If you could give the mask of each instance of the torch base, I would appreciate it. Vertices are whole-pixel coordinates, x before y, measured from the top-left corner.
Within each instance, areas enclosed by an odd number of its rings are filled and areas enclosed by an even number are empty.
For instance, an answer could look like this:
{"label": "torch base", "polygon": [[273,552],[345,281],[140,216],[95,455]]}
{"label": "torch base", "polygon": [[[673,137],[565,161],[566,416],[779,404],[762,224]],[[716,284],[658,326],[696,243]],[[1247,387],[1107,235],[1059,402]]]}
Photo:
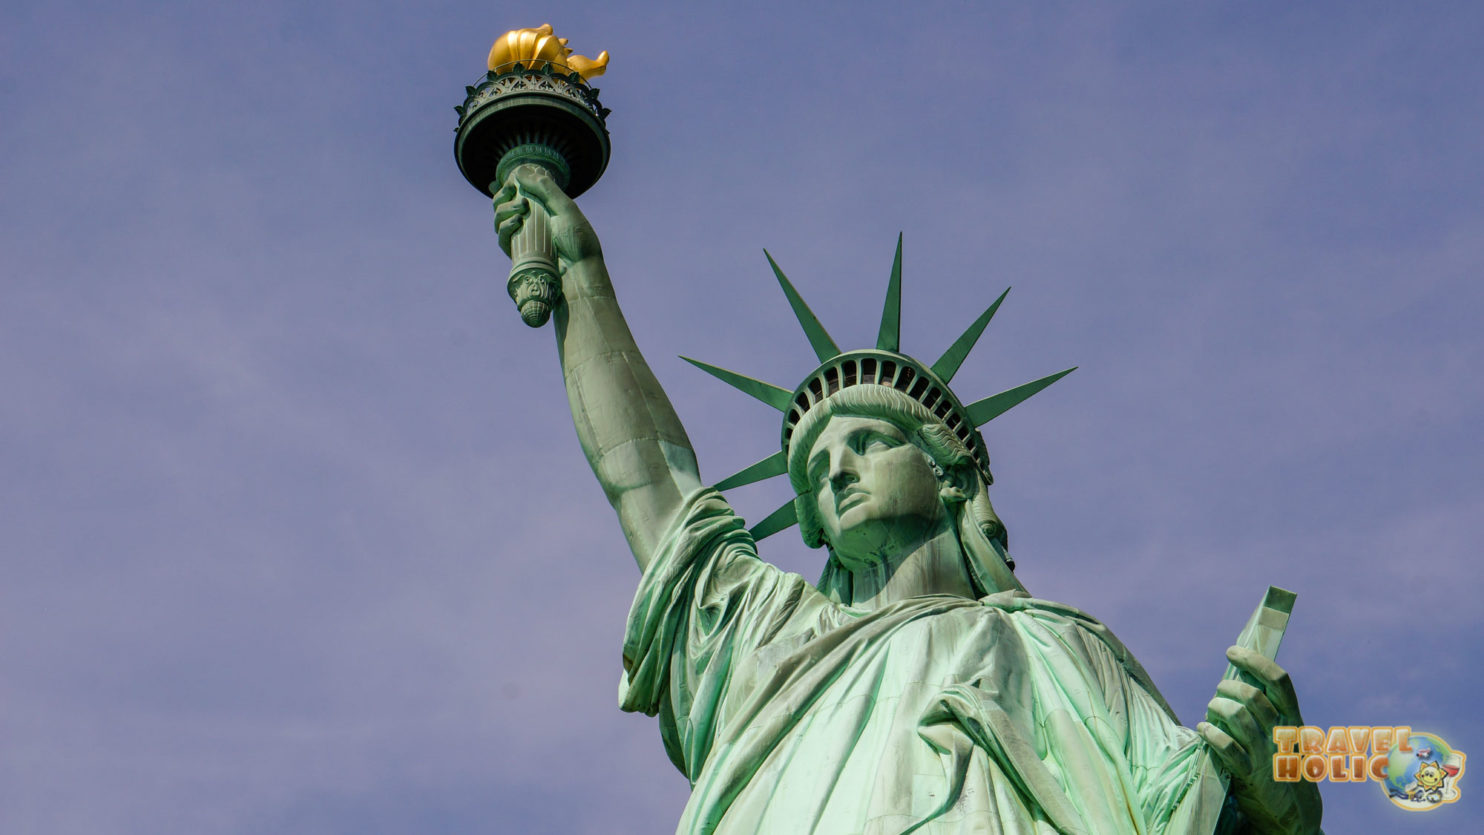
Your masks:
{"label": "torch base", "polygon": [[[490,196],[499,189],[511,167],[522,162],[537,162],[566,174],[565,193],[575,198],[593,185],[605,170],[611,149],[605,123],[606,110],[597,103],[596,91],[583,84],[577,76],[554,74],[549,67],[543,70],[522,70],[493,76],[474,88],[460,111],[461,117],[455,144],[455,155],[462,173],[473,186]],[[508,165],[503,160],[514,152],[522,158]]]}

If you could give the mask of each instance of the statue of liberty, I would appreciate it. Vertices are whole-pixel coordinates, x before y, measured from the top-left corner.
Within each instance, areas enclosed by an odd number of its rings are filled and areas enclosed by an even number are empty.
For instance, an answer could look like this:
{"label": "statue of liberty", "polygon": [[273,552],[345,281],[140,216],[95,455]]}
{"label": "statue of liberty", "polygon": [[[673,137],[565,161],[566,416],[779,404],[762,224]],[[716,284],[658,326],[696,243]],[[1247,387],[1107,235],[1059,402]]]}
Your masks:
{"label": "statue of liberty", "polygon": [[[1231,666],[1195,730],[1182,727],[1134,657],[1103,625],[1075,608],[1031,597],[1015,577],[1005,528],[989,500],[990,457],[978,427],[1056,381],[1065,371],[965,405],[948,385],[1005,296],[994,302],[937,361],[925,365],[900,348],[901,240],[875,347],[842,352],[776,265],[772,266],[820,364],[792,391],[697,361],[692,363],[783,413],[780,450],[712,487],[703,484],[690,440],[623,320],[594,229],[572,200],[600,178],[608,159],[607,113],[587,81],[605,71],[607,52],[588,60],[545,26],[508,32],[491,49],[486,77],[466,89],[454,151],[465,179],[494,200],[500,244],[513,261],[507,287],[528,326],[552,320],[577,435],[642,572],[624,634],[620,707],[657,717],[666,751],[693,788],[677,830],[682,833],[964,833],[1124,835],[1317,832],[1322,808],[1315,784],[1273,780],[1273,727],[1302,724],[1291,682],[1273,659],[1293,595],[1273,588],[1228,655]],[[828,554],[817,584],[758,559],[757,542],[797,523],[807,544]],[[795,497],[749,530],[718,491],[787,474]]]}
{"label": "statue of liberty", "polygon": [[[465,179],[494,200],[500,243],[513,262],[507,287],[528,326],[554,319],[560,360],[578,437],[642,572],[624,634],[620,707],[657,717],[667,754],[693,787],[679,833],[964,833],[1125,835],[1318,832],[1322,806],[1315,783],[1275,781],[1273,728],[1302,724],[1292,684],[1273,659],[1294,595],[1272,588],[1227,657],[1232,664],[1196,729],[1182,728],[1139,663],[1101,623],[1072,607],[1031,597],[1014,576],[1006,532],[989,499],[989,454],[978,428],[1070,372],[1061,372],[965,405],[948,385],[1004,298],[1003,294],[930,366],[900,351],[901,239],[875,348],[842,352],[770,257],[770,263],[821,365],[790,390],[690,359],[691,363],[782,412],[781,450],[709,488],[702,482],[692,444],[623,320],[594,229],[572,200],[600,177],[608,159],[607,112],[587,82],[604,71],[609,56],[580,57],[545,25],[506,33],[491,49],[486,77],[467,89],[454,151]],[[757,542],[797,523],[807,544],[829,555],[817,584],[758,559]],[[718,491],[786,474],[795,498],[748,530]]]}
{"label": "statue of liberty", "polygon": [[[1127,833],[1317,833],[1322,806],[1314,783],[1276,783],[1271,774],[1272,727],[1303,724],[1287,673],[1265,656],[1233,646],[1227,658],[1251,678],[1222,682],[1196,730],[1181,727],[1142,667],[1103,625],[1075,608],[1030,597],[1014,576],[1005,529],[989,501],[989,457],[977,427],[1058,379],[1065,371],[965,406],[947,385],[999,305],[998,300],[930,367],[899,351],[900,240],[876,348],[842,353],[774,263],[773,267],[821,363],[793,392],[696,361],[691,362],[784,412],[781,451],[713,487],[704,486],[688,436],[624,322],[594,229],[544,168],[522,164],[493,198],[502,248],[537,210],[547,220],[560,275],[560,297],[552,311],[563,374],[579,439],[642,572],[624,636],[620,706],[657,717],[667,754],[693,786],[679,833]],[[796,522],[808,544],[829,555],[817,584],[758,559],[756,541]],[[749,531],[718,490],[786,473],[796,498]]]}

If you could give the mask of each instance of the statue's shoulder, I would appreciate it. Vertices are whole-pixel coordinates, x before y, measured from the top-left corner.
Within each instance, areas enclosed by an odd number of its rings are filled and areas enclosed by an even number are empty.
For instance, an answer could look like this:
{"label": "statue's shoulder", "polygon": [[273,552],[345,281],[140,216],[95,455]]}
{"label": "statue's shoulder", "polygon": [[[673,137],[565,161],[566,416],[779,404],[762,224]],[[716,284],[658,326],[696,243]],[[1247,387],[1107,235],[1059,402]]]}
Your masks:
{"label": "statue's shoulder", "polygon": [[691,493],[683,502],[665,535],[662,548],[677,548],[684,551],[716,542],[724,543],[734,548],[739,547],[755,552],[755,544],[746,532],[745,523],[723,496],[713,488],[701,488]]}
{"label": "statue's shoulder", "polygon": [[[1149,693],[1163,710],[1173,718],[1173,713],[1146,671],[1127,647],[1105,624],[1078,608],[1067,604],[1032,597],[1024,592],[1006,591],[980,598],[980,604],[1006,612],[1011,618],[1026,619],[1034,623],[1035,628],[1056,633],[1068,647],[1078,650],[1094,668],[1115,667]],[[1096,656],[1104,657],[1111,665],[1097,663]]]}
{"label": "statue's shoulder", "polygon": [[1106,627],[1097,619],[1078,608],[1064,603],[1033,597],[1023,591],[1003,591],[980,598],[979,603],[1008,613],[1017,614],[1051,623],[1060,623],[1090,630],[1106,632]]}

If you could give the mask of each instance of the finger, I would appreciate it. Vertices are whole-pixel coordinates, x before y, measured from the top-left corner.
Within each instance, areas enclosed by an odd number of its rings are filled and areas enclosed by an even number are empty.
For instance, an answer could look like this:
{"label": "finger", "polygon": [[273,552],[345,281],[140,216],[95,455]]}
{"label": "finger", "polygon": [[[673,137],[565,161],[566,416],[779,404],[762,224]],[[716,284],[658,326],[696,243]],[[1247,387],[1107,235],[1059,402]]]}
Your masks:
{"label": "finger", "polygon": [[1207,720],[1229,735],[1248,755],[1250,769],[1256,767],[1252,757],[1268,753],[1266,749],[1271,745],[1264,730],[1246,706],[1236,701],[1218,695],[1207,706]]}
{"label": "finger", "polygon": [[529,210],[528,201],[522,198],[517,198],[510,203],[505,204],[496,211],[496,229],[502,249],[508,252],[511,240],[521,227]]}
{"label": "finger", "polygon": [[1246,705],[1260,724],[1265,727],[1270,728],[1278,724],[1278,713],[1264,692],[1258,688],[1239,680],[1226,680],[1218,683],[1217,694]]}
{"label": "finger", "polygon": [[529,213],[529,202],[523,198],[516,198],[512,201],[498,205],[496,208],[495,221],[497,225],[501,225],[513,218],[522,219]]}
{"label": "finger", "polygon": [[522,193],[536,202],[553,214],[561,214],[572,201],[555,181],[547,169],[539,165],[527,163],[515,167],[511,172],[509,179],[517,184]]}
{"label": "finger", "polygon": [[1227,657],[1235,666],[1251,675],[1260,682],[1265,693],[1280,715],[1295,720],[1290,724],[1300,724],[1296,696],[1291,680],[1287,672],[1274,661],[1254,651],[1232,646],[1227,651]]}
{"label": "finger", "polygon": [[1220,729],[1208,722],[1197,723],[1196,731],[1208,745],[1213,755],[1228,773],[1245,781],[1249,776],[1246,753],[1230,736]]}
{"label": "finger", "polygon": [[525,217],[523,212],[508,217],[496,227],[501,248],[508,252],[512,239],[522,226]]}
{"label": "finger", "polygon": [[498,207],[500,204],[508,202],[514,199],[516,195],[516,190],[514,184],[507,182],[492,196],[493,203]]}

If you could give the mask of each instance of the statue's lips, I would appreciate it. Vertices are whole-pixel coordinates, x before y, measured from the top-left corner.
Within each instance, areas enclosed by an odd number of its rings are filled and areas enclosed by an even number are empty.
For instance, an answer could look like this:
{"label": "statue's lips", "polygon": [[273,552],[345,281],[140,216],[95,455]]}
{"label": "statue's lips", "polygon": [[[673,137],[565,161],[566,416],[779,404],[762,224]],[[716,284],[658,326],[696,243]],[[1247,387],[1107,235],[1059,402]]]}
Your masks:
{"label": "statue's lips", "polygon": [[847,488],[844,492],[837,497],[836,503],[837,515],[852,507],[864,502],[870,495],[864,490],[859,488]]}

